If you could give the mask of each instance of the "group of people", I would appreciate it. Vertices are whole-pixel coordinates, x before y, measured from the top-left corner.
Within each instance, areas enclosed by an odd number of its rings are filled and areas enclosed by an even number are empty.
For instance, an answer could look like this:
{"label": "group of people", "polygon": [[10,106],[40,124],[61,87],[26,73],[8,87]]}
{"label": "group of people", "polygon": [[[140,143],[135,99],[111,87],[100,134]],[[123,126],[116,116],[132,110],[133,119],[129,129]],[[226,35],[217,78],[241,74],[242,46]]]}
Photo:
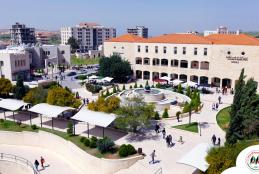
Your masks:
{"label": "group of people", "polygon": [[[167,135],[166,137],[166,131],[164,127],[161,132],[162,132],[163,138],[164,139],[166,140],[167,147],[172,147],[173,143],[172,140],[172,136],[171,135]],[[155,131],[157,134],[160,133],[160,128],[159,124],[156,124],[155,129]]]}
{"label": "group of people", "polygon": [[46,168],[45,167],[44,165],[45,161],[45,160],[41,155],[40,160],[40,164],[39,161],[36,159],[34,163],[34,164],[37,171],[39,170],[39,165],[41,164],[42,169]]}
{"label": "group of people", "polygon": [[[214,146],[216,145],[220,146],[221,142],[221,140],[219,136],[218,139],[215,135],[215,133],[212,137],[212,139],[211,139]],[[218,142],[217,143],[217,141],[218,141]]]}
{"label": "group of people", "polygon": [[216,110],[217,112],[219,105],[219,103],[213,103],[212,105],[212,109],[213,111]]}
{"label": "group of people", "polygon": [[87,98],[83,98],[83,103],[87,105],[89,104],[89,99]]}

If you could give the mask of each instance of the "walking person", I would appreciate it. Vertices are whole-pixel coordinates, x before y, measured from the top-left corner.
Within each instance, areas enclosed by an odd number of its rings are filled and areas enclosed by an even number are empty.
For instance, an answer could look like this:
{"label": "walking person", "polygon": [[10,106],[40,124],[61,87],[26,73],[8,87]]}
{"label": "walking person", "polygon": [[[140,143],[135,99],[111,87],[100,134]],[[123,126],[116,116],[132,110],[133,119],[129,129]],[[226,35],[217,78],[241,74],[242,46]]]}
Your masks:
{"label": "walking person", "polygon": [[45,166],[44,168],[45,159],[41,156],[40,161],[41,165],[41,166],[44,170]]}
{"label": "walking person", "polygon": [[215,135],[215,133],[212,137],[212,142],[214,146],[216,143],[216,139],[217,139]]}
{"label": "walking person", "polygon": [[212,111],[216,110],[215,109],[215,103],[213,103],[212,106]]}
{"label": "walking person", "polygon": [[158,133],[159,133],[159,131],[160,127],[157,123],[155,127],[155,132]]}
{"label": "walking person", "polygon": [[36,159],[34,163],[36,169],[38,172],[38,169],[39,163],[37,159]]}
{"label": "walking person", "polygon": [[221,104],[221,99],[222,99],[220,95],[218,98],[218,103]]}
{"label": "walking person", "polygon": [[150,154],[151,158],[151,162],[150,160],[149,165],[152,161],[153,165],[155,162],[155,155],[156,157],[155,152],[155,150],[152,150],[154,151]]}
{"label": "walking person", "polygon": [[166,136],[166,132],[164,127],[162,131],[163,137],[164,140]]}
{"label": "walking person", "polygon": [[220,146],[221,142],[221,140],[222,139],[218,138],[218,144],[216,145]]}
{"label": "walking person", "polygon": [[165,139],[166,141],[167,147],[171,146],[170,145],[169,135],[168,137],[167,135]]}
{"label": "walking person", "polygon": [[171,135],[167,136],[169,137],[169,145],[171,148],[173,144],[172,141],[172,136]]}
{"label": "walking person", "polygon": [[216,103],[216,110],[218,110],[219,105],[220,104]]}

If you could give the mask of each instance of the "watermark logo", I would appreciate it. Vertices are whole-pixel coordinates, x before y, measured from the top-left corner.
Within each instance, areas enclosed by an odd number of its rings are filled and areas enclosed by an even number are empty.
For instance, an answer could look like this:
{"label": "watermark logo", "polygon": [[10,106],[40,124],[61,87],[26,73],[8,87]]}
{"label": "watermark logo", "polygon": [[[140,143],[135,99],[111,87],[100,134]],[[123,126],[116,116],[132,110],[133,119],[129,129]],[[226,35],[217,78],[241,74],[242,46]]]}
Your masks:
{"label": "watermark logo", "polygon": [[245,161],[249,169],[253,171],[259,171],[259,150],[257,151],[253,151],[248,154]]}

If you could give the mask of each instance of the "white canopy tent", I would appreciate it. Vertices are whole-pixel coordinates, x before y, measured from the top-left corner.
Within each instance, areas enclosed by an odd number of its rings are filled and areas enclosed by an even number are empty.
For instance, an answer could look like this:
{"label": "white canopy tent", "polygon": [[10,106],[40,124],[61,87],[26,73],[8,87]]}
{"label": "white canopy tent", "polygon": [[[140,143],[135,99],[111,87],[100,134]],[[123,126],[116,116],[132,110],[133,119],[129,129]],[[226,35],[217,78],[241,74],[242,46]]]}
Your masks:
{"label": "white canopy tent", "polygon": [[178,85],[184,82],[178,79],[176,79],[170,82],[175,86],[179,86]]}
{"label": "white canopy tent", "polygon": [[191,166],[196,168],[204,172],[208,169],[209,165],[206,161],[206,157],[208,153],[208,150],[212,147],[207,143],[202,143],[196,146],[189,152],[185,155],[178,161],[176,162],[183,164]]}
{"label": "white canopy tent", "polygon": [[89,81],[90,80],[98,79],[98,76],[94,75],[93,75],[89,77]]}
{"label": "white canopy tent", "polygon": [[86,122],[88,125],[88,138],[89,136],[89,124],[98,126],[103,127],[103,137],[104,135],[104,128],[108,127],[116,118],[116,116],[112,114],[109,114],[101,112],[96,112],[89,110],[85,108],[82,108],[79,112],[72,117],[74,119],[79,121]]}
{"label": "white canopy tent", "polygon": [[28,111],[33,112],[39,114],[40,114],[41,120],[41,128],[42,126],[42,116],[45,116],[52,119],[52,130],[53,128],[53,118],[56,118],[61,114],[66,111],[73,110],[74,110],[74,108],[68,107],[64,107],[60,106],[52,105],[45,103],[42,103],[38,104],[29,109],[28,110]]}
{"label": "white canopy tent", "polygon": [[194,82],[190,81],[183,83],[182,86],[183,88],[187,88],[189,85],[189,87],[193,87],[194,88],[198,86],[198,84]]}
{"label": "white canopy tent", "polygon": [[159,79],[165,80],[169,82],[170,82],[171,78],[167,76],[164,76]]}
{"label": "white canopy tent", "polygon": [[110,82],[114,79],[110,77],[106,77],[102,79],[101,80],[101,81],[106,82]]}
{"label": "white canopy tent", "polygon": [[[21,100],[11,99],[0,99],[0,108],[2,108],[13,112],[13,118],[15,122],[14,110],[15,111],[16,111],[28,105],[28,103],[25,103],[25,102]],[[4,116],[6,120],[5,112],[4,110]]]}

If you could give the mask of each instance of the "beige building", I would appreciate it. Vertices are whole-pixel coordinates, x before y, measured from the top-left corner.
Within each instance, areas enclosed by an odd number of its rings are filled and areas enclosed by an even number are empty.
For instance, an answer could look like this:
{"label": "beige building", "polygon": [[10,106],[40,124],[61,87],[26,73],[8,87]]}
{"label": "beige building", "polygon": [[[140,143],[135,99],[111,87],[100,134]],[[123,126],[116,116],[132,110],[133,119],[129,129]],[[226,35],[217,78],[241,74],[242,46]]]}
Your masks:
{"label": "beige building", "polygon": [[104,42],[104,55],[109,56],[113,54],[119,54],[130,62],[136,78],[153,81],[152,80],[166,76],[170,77],[172,79],[179,79],[183,81],[191,81],[206,85],[210,84],[213,86],[233,88],[239,76],[242,68],[245,68],[245,73],[248,77],[252,77],[259,82],[259,40],[250,36],[242,34],[237,35],[213,34],[205,37],[191,34],[171,34],[163,35],[146,39],[127,34]]}
{"label": "beige building", "polygon": [[19,49],[15,48],[16,49],[12,49],[0,50],[0,77],[3,77],[8,79],[12,81],[14,81],[16,80],[18,75],[22,76],[24,79],[28,79],[30,75],[30,56],[28,52],[23,49]]}

